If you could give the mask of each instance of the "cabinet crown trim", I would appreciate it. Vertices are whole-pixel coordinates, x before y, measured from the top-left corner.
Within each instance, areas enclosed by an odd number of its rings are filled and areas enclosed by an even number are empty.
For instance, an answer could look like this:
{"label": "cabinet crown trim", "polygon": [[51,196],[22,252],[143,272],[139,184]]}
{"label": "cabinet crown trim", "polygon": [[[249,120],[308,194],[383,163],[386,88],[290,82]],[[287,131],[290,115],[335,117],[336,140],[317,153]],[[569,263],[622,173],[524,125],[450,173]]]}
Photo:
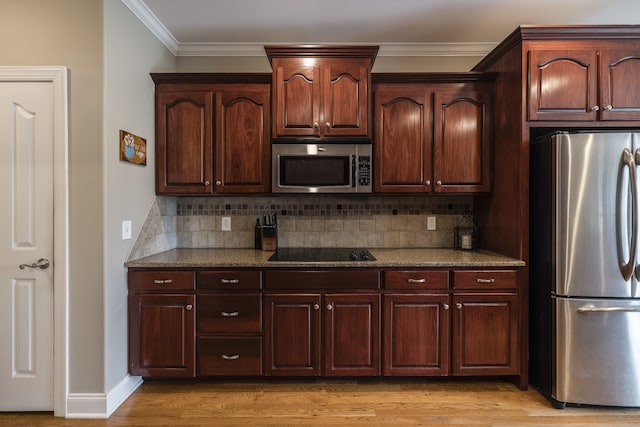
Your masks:
{"label": "cabinet crown trim", "polygon": [[291,46],[279,45],[264,46],[270,65],[274,57],[342,57],[357,58],[369,58],[371,61],[371,65],[373,65],[380,46],[352,46],[340,45],[336,46],[316,45],[293,45]]}

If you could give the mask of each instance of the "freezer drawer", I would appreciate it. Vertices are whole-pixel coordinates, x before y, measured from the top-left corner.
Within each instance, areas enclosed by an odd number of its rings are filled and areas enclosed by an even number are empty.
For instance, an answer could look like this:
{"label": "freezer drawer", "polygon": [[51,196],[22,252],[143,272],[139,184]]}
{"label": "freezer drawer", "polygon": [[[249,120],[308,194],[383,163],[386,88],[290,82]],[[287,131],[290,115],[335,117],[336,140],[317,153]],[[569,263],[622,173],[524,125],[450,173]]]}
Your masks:
{"label": "freezer drawer", "polygon": [[613,300],[566,298],[555,299],[556,329],[556,346],[554,378],[551,397],[559,402],[566,403],[635,407],[640,406],[640,301],[632,300]]}

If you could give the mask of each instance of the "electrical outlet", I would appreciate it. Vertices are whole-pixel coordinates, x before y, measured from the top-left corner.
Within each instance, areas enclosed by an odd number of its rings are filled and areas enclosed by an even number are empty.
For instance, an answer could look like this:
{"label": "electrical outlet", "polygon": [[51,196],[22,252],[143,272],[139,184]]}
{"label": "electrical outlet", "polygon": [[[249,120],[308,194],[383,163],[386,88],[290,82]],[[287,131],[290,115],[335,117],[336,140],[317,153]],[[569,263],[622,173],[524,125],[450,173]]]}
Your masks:
{"label": "electrical outlet", "polygon": [[132,238],[132,224],[131,220],[125,220],[123,221],[122,222],[122,240],[128,240]]}
{"label": "electrical outlet", "polygon": [[222,231],[230,231],[231,229],[231,217],[222,217],[221,227]]}
{"label": "electrical outlet", "polygon": [[432,216],[428,216],[430,217],[427,217],[427,230],[436,230],[436,217]]}

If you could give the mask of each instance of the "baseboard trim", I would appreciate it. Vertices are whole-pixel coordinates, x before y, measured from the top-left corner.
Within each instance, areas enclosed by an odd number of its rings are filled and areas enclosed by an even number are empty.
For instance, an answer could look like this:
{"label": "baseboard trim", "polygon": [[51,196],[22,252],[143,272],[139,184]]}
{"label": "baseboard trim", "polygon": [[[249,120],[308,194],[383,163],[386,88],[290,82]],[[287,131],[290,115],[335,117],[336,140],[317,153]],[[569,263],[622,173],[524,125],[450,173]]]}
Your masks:
{"label": "baseboard trim", "polygon": [[107,393],[70,393],[67,400],[67,409],[66,418],[87,419],[107,419],[143,382],[142,377],[137,377],[127,376],[111,390]]}

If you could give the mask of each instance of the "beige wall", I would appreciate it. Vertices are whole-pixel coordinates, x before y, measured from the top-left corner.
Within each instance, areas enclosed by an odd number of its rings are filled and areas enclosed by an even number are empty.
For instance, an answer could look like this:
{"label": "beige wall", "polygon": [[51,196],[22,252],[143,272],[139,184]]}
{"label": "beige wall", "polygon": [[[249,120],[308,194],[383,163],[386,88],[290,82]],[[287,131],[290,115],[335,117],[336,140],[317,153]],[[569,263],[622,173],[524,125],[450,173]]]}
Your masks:
{"label": "beige wall", "polygon": [[73,393],[95,392],[104,391],[104,359],[103,245],[102,226],[103,218],[102,157],[102,0],[0,0],[0,65],[10,66],[47,65],[63,65],[69,67],[69,117],[70,229],[69,272],[70,278],[69,301],[70,320],[69,359],[70,373],[69,390]]}
{"label": "beige wall", "polygon": [[[121,1],[104,0],[104,120],[103,124],[104,218],[103,225],[104,233],[105,363],[105,390],[110,391],[128,374],[127,311],[127,291],[126,272],[123,265],[148,212],[154,197],[155,169],[154,84],[148,73],[175,71],[175,57],[149,30],[145,28]],[[120,129],[131,132],[147,140],[147,167],[120,162],[118,146]],[[134,239],[123,241],[121,237],[121,224],[123,220],[132,220]]]}

